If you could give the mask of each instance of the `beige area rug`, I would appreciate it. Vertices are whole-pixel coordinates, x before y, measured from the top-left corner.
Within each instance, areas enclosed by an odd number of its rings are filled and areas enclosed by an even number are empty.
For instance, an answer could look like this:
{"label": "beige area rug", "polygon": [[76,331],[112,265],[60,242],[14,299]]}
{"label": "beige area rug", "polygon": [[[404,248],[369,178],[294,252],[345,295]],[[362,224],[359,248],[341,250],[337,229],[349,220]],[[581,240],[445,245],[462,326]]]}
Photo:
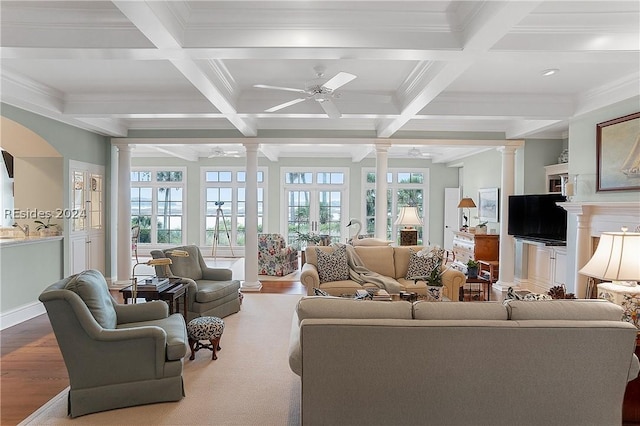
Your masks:
{"label": "beige area rug", "polygon": [[186,396],[179,402],[161,403],[115,410],[83,416],[73,419],[67,417],[67,390],[62,392],[21,423],[21,425],[207,425],[299,425],[301,380],[288,367],[288,346],[292,314],[300,296],[275,294],[250,294],[245,294],[241,312],[224,318],[225,328],[217,361],[212,361],[210,350],[198,350],[195,361],[189,361],[187,355],[183,372]]}

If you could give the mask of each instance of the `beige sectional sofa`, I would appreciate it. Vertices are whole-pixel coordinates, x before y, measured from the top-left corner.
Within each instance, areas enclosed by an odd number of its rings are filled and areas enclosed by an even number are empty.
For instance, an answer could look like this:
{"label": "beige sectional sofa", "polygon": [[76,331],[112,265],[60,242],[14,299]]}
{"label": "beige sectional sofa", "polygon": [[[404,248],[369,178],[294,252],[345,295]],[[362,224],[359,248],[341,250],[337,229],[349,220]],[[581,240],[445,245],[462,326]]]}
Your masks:
{"label": "beige sectional sofa", "polygon": [[[416,252],[421,250],[422,246],[401,246],[397,247],[387,246],[355,246],[355,251],[368,269],[385,276],[394,278],[405,290],[422,294],[426,294],[426,284],[420,280],[417,284],[412,280],[406,279],[410,256],[410,247]],[[306,261],[301,270],[300,279],[307,289],[307,295],[314,295],[314,288],[319,288],[334,296],[339,296],[345,294],[354,294],[356,290],[368,287],[375,287],[375,285],[367,283],[363,286],[352,280],[333,281],[321,283],[318,271],[316,248],[330,254],[335,250],[335,246],[313,246],[305,248]],[[458,270],[447,269],[442,276],[444,287],[444,295],[451,300],[458,300],[459,288],[465,284],[465,275]]]}
{"label": "beige sectional sofa", "polygon": [[600,300],[512,301],[506,306],[499,302],[390,302],[362,301],[329,297],[305,297],[299,303],[293,319],[289,361],[291,368],[302,380],[302,425],[564,425],[621,425],[621,408],[627,382],[637,377],[639,368],[638,358],[633,354],[637,329],[631,324],[621,321],[622,311],[619,306]]}

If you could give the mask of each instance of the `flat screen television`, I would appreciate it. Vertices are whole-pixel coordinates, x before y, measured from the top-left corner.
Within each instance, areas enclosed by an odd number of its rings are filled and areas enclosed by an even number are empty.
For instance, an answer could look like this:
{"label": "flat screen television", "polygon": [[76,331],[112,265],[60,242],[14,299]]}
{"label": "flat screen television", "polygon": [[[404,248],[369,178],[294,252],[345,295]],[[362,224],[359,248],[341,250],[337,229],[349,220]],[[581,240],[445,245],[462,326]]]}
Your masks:
{"label": "flat screen television", "polygon": [[562,245],[566,243],[567,211],[555,203],[566,201],[566,197],[559,194],[534,194],[532,195],[513,195],[509,197],[509,205],[508,234],[517,238],[541,242],[552,245]]}

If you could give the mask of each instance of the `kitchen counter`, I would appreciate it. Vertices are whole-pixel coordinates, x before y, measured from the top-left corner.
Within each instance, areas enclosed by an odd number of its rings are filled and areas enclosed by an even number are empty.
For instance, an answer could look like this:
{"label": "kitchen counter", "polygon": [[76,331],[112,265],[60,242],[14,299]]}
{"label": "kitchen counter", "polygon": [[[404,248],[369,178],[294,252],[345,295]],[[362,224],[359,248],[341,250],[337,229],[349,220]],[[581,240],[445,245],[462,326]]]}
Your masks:
{"label": "kitchen counter", "polygon": [[12,246],[17,245],[24,245],[45,242],[61,240],[63,239],[63,236],[50,236],[44,237],[40,236],[14,237],[0,236],[0,247]]}

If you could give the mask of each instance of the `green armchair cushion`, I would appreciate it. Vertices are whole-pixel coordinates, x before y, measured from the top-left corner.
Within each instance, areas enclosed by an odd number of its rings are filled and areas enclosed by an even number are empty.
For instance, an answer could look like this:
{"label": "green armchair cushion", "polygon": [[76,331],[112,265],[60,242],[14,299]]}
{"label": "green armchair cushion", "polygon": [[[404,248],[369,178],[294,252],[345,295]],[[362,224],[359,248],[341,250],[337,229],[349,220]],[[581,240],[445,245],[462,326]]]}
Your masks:
{"label": "green armchair cushion", "polygon": [[185,356],[187,352],[188,338],[186,333],[186,329],[184,321],[180,315],[170,315],[168,317],[154,320],[122,324],[118,325],[117,329],[129,329],[143,327],[160,327],[166,334],[166,359],[170,361],[175,360],[179,360]]}
{"label": "green armchair cushion", "polygon": [[87,270],[73,276],[66,284],[65,289],[72,291],[82,299],[97,322],[105,329],[115,329],[117,324],[117,317],[108,288],[106,281],[101,273],[95,270]]}
{"label": "green armchair cushion", "polygon": [[195,300],[200,303],[205,303],[221,299],[230,294],[238,294],[238,287],[231,285],[231,280],[227,281],[212,281],[202,280],[198,282],[198,290],[195,296]]}

